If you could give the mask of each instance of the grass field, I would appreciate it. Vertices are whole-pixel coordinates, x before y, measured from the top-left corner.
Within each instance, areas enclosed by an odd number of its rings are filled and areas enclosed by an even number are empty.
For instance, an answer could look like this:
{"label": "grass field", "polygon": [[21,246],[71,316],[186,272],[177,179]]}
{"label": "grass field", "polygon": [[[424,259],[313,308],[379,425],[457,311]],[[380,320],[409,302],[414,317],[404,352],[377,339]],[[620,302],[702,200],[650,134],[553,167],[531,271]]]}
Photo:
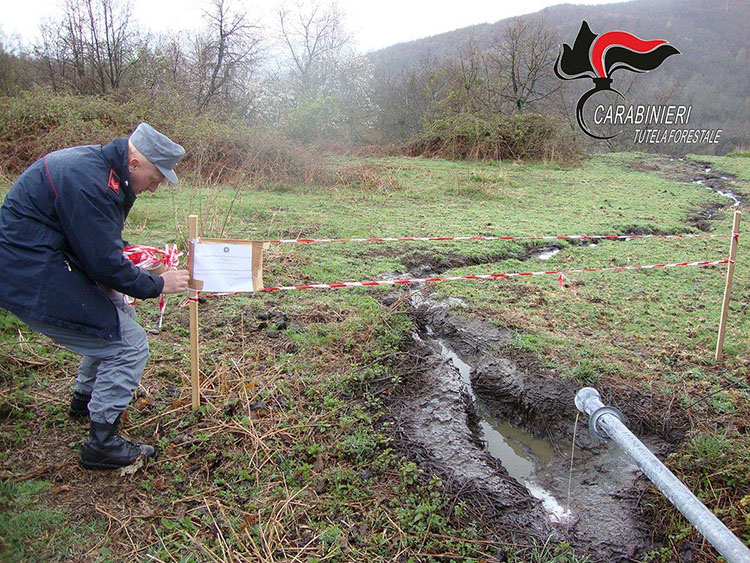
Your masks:
{"label": "grass field", "polygon": [[[400,391],[399,365],[413,322],[403,307],[386,307],[380,302],[389,287],[269,293],[209,298],[200,306],[204,403],[199,414],[190,414],[188,312],[170,297],[162,331],[151,336],[151,358],[125,428],[130,436],[160,445],[160,460],[130,477],[82,471],[75,462],[87,427],[66,417],[77,362],[74,356],[27,329],[11,315],[0,312],[0,550],[11,560],[153,560],[157,561],[264,560],[426,560],[506,558],[511,561],[585,561],[564,543],[518,536],[484,521],[480,509],[450,495],[439,478],[422,471],[399,442],[389,406]],[[741,236],[722,367],[713,358],[726,267],[571,274],[563,291],[554,276],[440,283],[428,288],[436,297],[457,297],[469,303],[466,311],[514,331],[513,352],[535,358],[539,370],[598,388],[612,404],[638,416],[640,406],[617,403],[619,388],[671,398],[679,440],[666,463],[740,536],[750,541],[750,439],[747,433],[750,380],[749,268]],[[576,167],[541,164],[451,162],[416,158],[330,158],[332,185],[199,186],[188,181],[139,198],[129,217],[123,238],[146,245],[185,244],[187,215],[200,214],[202,235],[255,239],[395,236],[550,235],[639,233],[699,233],[686,217],[709,205],[723,206],[720,218],[709,221],[713,233],[729,234],[733,212],[726,199],[694,184],[677,182],[638,169],[637,162],[646,156],[623,153],[597,156]],[[730,238],[605,240],[593,246],[554,241],[561,252],[545,263],[529,256],[549,241],[275,245],[266,253],[265,285],[370,280],[389,274],[404,275],[425,264],[445,275],[605,267],[725,259]],[[689,546],[695,560],[714,560],[711,550],[666,501],[654,493],[646,502],[659,548],[648,556],[652,561],[673,560]],[[737,176],[736,193],[750,195],[750,158],[694,157]],[[143,326],[154,329],[159,313],[155,302],[140,302],[136,307]]]}

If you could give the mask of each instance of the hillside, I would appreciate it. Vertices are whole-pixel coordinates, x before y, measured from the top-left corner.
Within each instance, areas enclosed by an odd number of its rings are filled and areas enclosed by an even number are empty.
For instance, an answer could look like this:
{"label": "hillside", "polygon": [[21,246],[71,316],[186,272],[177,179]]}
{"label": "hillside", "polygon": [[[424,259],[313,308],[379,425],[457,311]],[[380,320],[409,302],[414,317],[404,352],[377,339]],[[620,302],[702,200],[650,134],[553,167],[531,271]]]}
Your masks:
{"label": "hillside", "polygon": [[[714,152],[721,154],[750,142],[750,98],[746,95],[750,85],[750,73],[746,70],[750,57],[750,36],[746,33],[750,23],[750,3],[746,0],[735,2],[716,0],[636,0],[629,2],[596,6],[561,4],[521,18],[543,17],[562,43],[572,44],[582,21],[586,20],[595,34],[618,29],[628,31],[643,39],[666,39],[682,53],[665,61],[656,72],[635,77],[626,71],[616,75],[620,84],[633,85],[628,97],[628,102],[665,103],[666,99],[673,104],[693,104],[690,126],[698,128],[719,128],[723,130],[719,144],[701,152]],[[453,58],[461,46],[474,39],[481,48],[485,48],[500,34],[510,19],[490,24],[481,24],[406,43],[397,44],[369,54],[379,73],[397,73],[416,68],[422,60]],[[565,96],[572,115],[572,104],[582,92],[590,87],[587,80],[565,85]]]}

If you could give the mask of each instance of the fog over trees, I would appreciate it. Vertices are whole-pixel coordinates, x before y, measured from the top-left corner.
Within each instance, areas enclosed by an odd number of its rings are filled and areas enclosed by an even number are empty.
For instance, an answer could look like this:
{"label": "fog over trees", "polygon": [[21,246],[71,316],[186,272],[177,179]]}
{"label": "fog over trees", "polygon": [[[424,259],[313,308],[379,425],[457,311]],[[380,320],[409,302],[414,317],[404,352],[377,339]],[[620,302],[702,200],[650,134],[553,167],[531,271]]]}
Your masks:
{"label": "fog over trees", "polygon": [[[138,95],[156,105],[165,100],[176,101],[190,113],[243,120],[250,126],[264,126],[294,141],[351,144],[404,143],[440,120],[469,115],[484,119],[531,113],[559,116],[577,136],[573,107],[582,85],[565,83],[554,76],[553,66],[562,42],[573,43],[582,12],[571,7],[550,8],[541,13],[469,28],[360,55],[341,11],[334,5],[291,3],[278,5],[273,22],[263,26],[252,17],[252,5],[238,0],[212,0],[204,5],[203,26],[195,32],[160,35],[143,31],[133,22],[131,2],[115,0],[65,0],[62,18],[41,23],[41,37],[31,48],[22,49],[0,36],[0,96],[19,96],[43,89],[57,93],[125,100]],[[705,127],[724,127],[728,132],[718,150],[726,151],[747,143],[748,97],[742,94],[750,73],[735,73],[723,88],[705,77],[716,70],[692,60],[689,67],[670,63],[647,78],[621,75],[619,87],[633,103],[691,103],[703,109],[696,112]],[[588,11],[601,16],[594,32],[603,32],[615,25],[616,14],[649,14],[656,10],[654,2],[639,0],[628,4],[588,7]],[[722,38],[725,55],[714,60],[714,66],[745,65],[749,45],[737,47],[732,36]],[[685,4],[682,14],[664,14],[682,25],[712,2],[693,0]],[[685,61],[691,30],[675,32]],[[646,31],[661,36],[653,21]],[[601,146],[617,148],[616,142]],[[718,48],[705,43],[705,50]]]}

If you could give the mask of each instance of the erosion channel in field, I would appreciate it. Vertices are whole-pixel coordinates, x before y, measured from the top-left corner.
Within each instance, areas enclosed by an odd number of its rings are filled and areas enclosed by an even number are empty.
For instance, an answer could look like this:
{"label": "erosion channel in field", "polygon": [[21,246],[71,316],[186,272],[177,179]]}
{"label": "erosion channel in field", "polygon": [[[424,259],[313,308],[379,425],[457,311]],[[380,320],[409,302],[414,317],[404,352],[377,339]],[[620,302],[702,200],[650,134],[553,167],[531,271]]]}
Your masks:
{"label": "erosion channel in field", "polygon": [[[634,557],[653,549],[650,526],[639,504],[647,484],[635,465],[613,445],[601,445],[590,437],[584,420],[580,421],[571,471],[571,448],[576,415],[573,399],[579,385],[568,379],[555,378],[518,365],[505,354],[513,334],[482,319],[464,314],[460,300],[434,301],[417,292],[409,297],[410,311],[415,321],[412,356],[420,357],[419,368],[403,383],[408,395],[401,398],[397,415],[404,444],[421,466],[447,479],[449,486],[468,502],[478,503],[487,517],[509,532],[534,537],[544,542],[549,537],[570,542],[578,551],[611,560]],[[656,438],[645,441],[657,451],[665,445]]]}

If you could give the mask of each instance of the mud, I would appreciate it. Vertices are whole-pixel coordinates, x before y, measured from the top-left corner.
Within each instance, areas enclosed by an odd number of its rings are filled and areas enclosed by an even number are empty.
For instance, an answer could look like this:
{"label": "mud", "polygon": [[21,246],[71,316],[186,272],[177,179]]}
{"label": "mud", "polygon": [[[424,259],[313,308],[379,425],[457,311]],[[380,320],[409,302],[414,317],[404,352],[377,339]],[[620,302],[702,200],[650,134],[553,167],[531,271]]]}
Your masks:
{"label": "mud", "polygon": [[[491,516],[500,528],[544,540],[550,538],[569,541],[578,554],[587,553],[594,561],[616,561],[636,557],[656,548],[651,537],[651,527],[638,504],[648,484],[635,465],[613,445],[601,445],[590,437],[584,421],[579,424],[573,468],[570,473],[570,452],[576,415],[573,398],[580,385],[520,366],[506,354],[513,332],[466,314],[447,304],[425,299],[412,300],[411,312],[416,322],[413,354],[421,358],[418,373],[405,374],[408,397],[402,397],[397,419],[405,446],[422,466],[444,477],[462,499],[481,504],[483,513]],[[550,462],[537,468],[534,482],[550,492],[563,508],[570,510],[570,516],[557,521],[524,485],[512,478],[501,462],[491,455],[481,437],[477,404],[472,395],[476,396],[482,409],[495,419],[509,422],[550,443],[555,453]],[[463,361],[471,366],[471,389],[467,391],[458,372],[431,343],[437,340],[446,344]],[[663,453],[668,446],[655,436],[643,440],[654,452]],[[571,481],[571,494],[568,498],[568,477]]]}
{"label": "mud", "polygon": [[740,183],[736,177],[730,174],[715,170],[710,163],[695,161],[672,157],[663,157],[649,156],[635,160],[631,166],[636,170],[656,173],[665,178],[684,183],[699,184],[712,191],[727,198],[727,202],[723,204],[715,203],[710,203],[693,210],[688,214],[686,221],[693,226],[703,231],[714,230],[709,221],[723,219],[725,215],[720,211],[729,208],[736,207],[743,203],[745,196],[741,189]]}
{"label": "mud", "polygon": [[495,253],[479,257],[469,257],[454,253],[437,253],[416,251],[406,255],[400,260],[409,271],[409,277],[426,277],[432,275],[437,275],[451,269],[476,265],[493,263],[512,258],[518,258],[522,255],[509,246]]}
{"label": "mud", "polygon": [[686,218],[686,222],[698,229],[702,231],[707,232],[714,230],[711,221],[723,220],[727,216],[721,211],[725,208],[721,204],[715,203],[706,203],[701,206],[690,211]]}

